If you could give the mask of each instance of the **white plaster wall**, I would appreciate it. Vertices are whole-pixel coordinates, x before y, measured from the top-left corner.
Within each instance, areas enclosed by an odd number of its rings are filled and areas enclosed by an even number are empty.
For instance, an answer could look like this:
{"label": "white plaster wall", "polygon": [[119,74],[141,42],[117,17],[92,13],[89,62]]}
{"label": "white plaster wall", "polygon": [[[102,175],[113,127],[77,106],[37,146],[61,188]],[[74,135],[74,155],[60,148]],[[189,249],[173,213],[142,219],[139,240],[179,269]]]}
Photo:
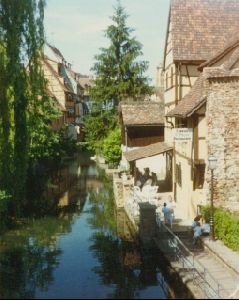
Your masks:
{"label": "white plaster wall", "polygon": [[156,155],[151,157],[140,159],[136,161],[136,166],[139,170],[140,172],[144,173],[144,168],[149,168],[151,173],[152,172],[153,172],[157,174],[157,179],[160,180],[164,180],[166,175],[166,155],[160,154],[161,155]]}

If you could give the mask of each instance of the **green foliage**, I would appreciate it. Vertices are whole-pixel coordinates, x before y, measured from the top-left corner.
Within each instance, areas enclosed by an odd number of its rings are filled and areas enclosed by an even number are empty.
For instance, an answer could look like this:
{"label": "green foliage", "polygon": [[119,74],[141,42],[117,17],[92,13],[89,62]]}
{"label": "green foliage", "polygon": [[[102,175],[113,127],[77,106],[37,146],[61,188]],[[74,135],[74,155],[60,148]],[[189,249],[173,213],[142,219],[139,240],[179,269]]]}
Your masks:
{"label": "green foliage", "polygon": [[[115,9],[115,13],[112,17],[113,24],[108,27],[105,33],[106,38],[111,42],[108,48],[101,48],[101,53],[95,56],[96,62],[92,69],[95,74],[95,85],[89,89],[91,99],[94,101],[94,110],[91,115],[87,116],[85,123],[85,138],[88,149],[104,155],[107,160],[114,164],[118,162],[120,157],[120,140],[119,132],[115,129],[117,126],[117,112],[115,109],[119,102],[127,98],[131,98],[137,100],[152,92],[147,79],[143,74],[148,69],[148,63],[137,58],[142,55],[142,46],[135,38],[131,36],[133,29],[128,27],[126,23],[128,17],[119,0]],[[107,104],[113,102],[113,110],[107,110]]]}
{"label": "green foliage", "polygon": [[[225,243],[224,244],[233,250],[238,251],[239,247],[239,217],[236,215],[222,208],[215,208],[214,212],[215,232],[216,236],[221,240]],[[210,208],[209,206],[205,206],[202,210],[203,217],[209,219],[210,215]]]}
{"label": "green foliage", "polygon": [[91,205],[90,210],[91,214],[89,215],[88,222],[92,229],[99,231],[104,231],[108,233],[115,234],[117,230],[117,226],[115,216],[114,196],[112,182],[108,177],[107,179],[105,172],[101,170],[98,170],[98,177],[103,183],[103,189],[100,189],[97,193],[91,190],[89,200]]}
{"label": "green foliage", "polygon": [[56,148],[59,147],[59,135],[52,130],[51,125],[52,120],[59,116],[50,99],[46,94],[46,83],[44,79],[41,62],[42,56],[42,49],[44,42],[44,29],[43,24],[44,8],[45,0],[39,0],[11,1],[6,0],[0,0],[0,59],[0,123],[1,127],[0,134],[0,188],[13,195],[15,214],[21,214],[21,207],[26,200],[26,186],[27,174],[29,167],[29,161],[33,161],[43,157],[55,156]]}
{"label": "green foliage", "polygon": [[[79,147],[76,140],[74,140],[68,137],[67,132],[68,131],[67,127],[64,128],[62,128],[59,133],[59,141],[57,150],[59,150],[56,152],[57,156],[65,157],[63,156],[72,156],[79,151]],[[53,155],[52,157],[54,157]]]}
{"label": "green foliage", "polygon": [[9,203],[11,196],[4,191],[0,190],[0,232],[4,229],[6,224],[8,221]]}
{"label": "green foliage", "polygon": [[146,94],[150,94],[152,91],[148,84],[148,79],[142,74],[148,69],[148,62],[138,60],[138,57],[142,55],[142,46],[135,38],[130,36],[134,29],[128,27],[126,23],[127,17],[128,17],[119,0],[115,9],[115,14],[112,18],[113,24],[108,27],[105,33],[106,38],[108,38],[110,43],[109,48],[101,48],[101,53],[95,56],[96,62],[92,69],[95,74],[95,85],[90,90],[90,94],[91,98],[101,103],[106,101],[113,100],[115,104],[126,98],[131,98],[136,99]]}
{"label": "green foliage", "polygon": [[5,192],[7,191],[4,191],[0,190],[0,215],[2,216],[3,213],[6,213],[7,209],[7,206],[8,200],[12,197]]}
{"label": "green foliage", "polygon": [[102,153],[103,149],[104,140],[107,136],[109,131],[115,128],[117,123],[117,118],[116,114],[112,111],[102,111],[101,113],[97,113],[89,115],[85,118],[85,126],[84,130],[85,134],[85,140],[87,144],[87,148],[96,152],[97,153]]}
{"label": "green foliage", "polygon": [[103,146],[103,154],[106,159],[108,162],[114,164],[112,165],[117,165],[119,162],[121,158],[121,133],[120,128],[116,128],[110,132],[109,133],[107,137],[105,138]]}

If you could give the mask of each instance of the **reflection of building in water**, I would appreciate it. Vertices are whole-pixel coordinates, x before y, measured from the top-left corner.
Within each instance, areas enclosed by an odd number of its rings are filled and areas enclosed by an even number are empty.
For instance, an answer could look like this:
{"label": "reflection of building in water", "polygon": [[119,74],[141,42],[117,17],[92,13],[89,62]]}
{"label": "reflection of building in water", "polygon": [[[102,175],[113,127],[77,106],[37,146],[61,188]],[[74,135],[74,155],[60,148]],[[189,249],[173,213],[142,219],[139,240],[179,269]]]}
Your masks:
{"label": "reflection of building in water", "polygon": [[137,241],[137,235],[135,230],[127,215],[124,210],[118,210],[116,211],[117,227],[117,232],[118,236],[124,240],[124,241],[128,241],[133,242]]}
{"label": "reflection of building in water", "polygon": [[46,195],[48,199],[55,199],[58,203],[58,207],[61,208],[77,202],[80,194],[83,198],[89,189],[99,189],[100,185],[101,185],[97,179],[96,180],[97,172],[94,164],[89,165],[89,163],[78,160],[75,160],[70,162],[66,163],[59,168],[51,178],[48,185],[47,195]]}
{"label": "reflection of building in water", "polygon": [[101,188],[103,187],[102,182],[101,182],[95,177],[89,177],[91,178],[87,178],[86,181],[86,189],[89,190],[93,190],[98,194]]}
{"label": "reflection of building in water", "polygon": [[64,192],[62,196],[59,198],[58,207],[61,208],[69,205],[70,204],[69,201],[70,197],[69,196],[69,191],[65,191],[67,192]]}
{"label": "reflection of building in water", "polygon": [[140,265],[141,263],[141,259],[140,254],[138,250],[135,249],[131,251],[127,251],[124,256],[123,261],[124,266],[132,267],[133,266]]}
{"label": "reflection of building in water", "polygon": [[77,185],[79,189],[86,192],[87,191],[94,189],[95,191],[100,190],[98,189],[102,187],[102,183],[97,178],[98,173],[95,167],[95,165],[86,165],[82,164],[81,167],[80,177],[79,177]]}

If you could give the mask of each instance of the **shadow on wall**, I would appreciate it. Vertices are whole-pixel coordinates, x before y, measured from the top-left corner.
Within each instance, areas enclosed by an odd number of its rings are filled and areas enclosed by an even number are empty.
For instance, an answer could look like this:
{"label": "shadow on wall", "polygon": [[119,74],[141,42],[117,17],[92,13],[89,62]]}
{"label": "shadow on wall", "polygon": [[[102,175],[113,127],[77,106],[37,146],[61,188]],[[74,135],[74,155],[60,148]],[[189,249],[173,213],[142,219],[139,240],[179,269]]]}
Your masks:
{"label": "shadow on wall", "polygon": [[151,173],[149,168],[145,168],[144,170],[144,174],[141,173],[138,168],[136,168],[135,177],[135,185],[139,187],[141,189],[147,185],[154,186],[158,186],[158,192],[171,192],[172,190],[172,179],[171,172],[169,171],[167,172],[164,180],[158,180],[157,177],[156,173],[152,172]]}

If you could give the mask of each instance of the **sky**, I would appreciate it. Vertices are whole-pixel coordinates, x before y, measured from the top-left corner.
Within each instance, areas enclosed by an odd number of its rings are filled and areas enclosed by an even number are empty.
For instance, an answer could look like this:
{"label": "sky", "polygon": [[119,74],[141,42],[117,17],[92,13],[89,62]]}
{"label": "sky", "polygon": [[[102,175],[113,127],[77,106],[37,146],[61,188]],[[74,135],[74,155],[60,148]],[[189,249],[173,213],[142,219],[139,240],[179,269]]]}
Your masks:
{"label": "sky", "polygon": [[[114,8],[116,5],[116,0],[47,0],[45,11],[45,30],[47,41],[59,49],[68,63],[72,63],[74,71],[87,75],[94,75],[90,70],[95,61],[94,56],[101,53],[100,48],[109,46],[109,41],[104,35],[104,30],[113,23],[110,17],[114,15]],[[125,10],[128,16],[127,21],[127,25],[135,30],[132,34],[142,45],[143,56],[139,58],[149,62],[149,69],[145,74],[152,79],[151,83],[155,84],[155,78],[157,65],[162,62],[163,56],[169,6],[170,0],[121,0],[121,3]]]}

